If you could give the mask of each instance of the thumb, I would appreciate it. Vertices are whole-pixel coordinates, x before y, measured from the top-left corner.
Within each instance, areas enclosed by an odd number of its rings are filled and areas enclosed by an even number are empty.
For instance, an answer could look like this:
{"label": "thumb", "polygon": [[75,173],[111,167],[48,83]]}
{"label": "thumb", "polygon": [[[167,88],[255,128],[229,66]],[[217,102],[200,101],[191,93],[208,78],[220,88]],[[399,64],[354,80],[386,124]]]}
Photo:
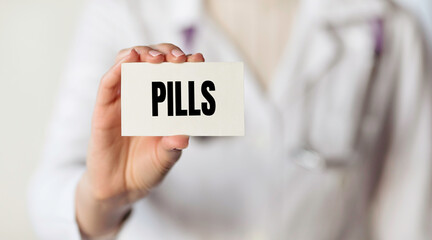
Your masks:
{"label": "thumb", "polygon": [[159,143],[157,149],[158,155],[161,166],[167,170],[169,170],[175,163],[180,157],[183,149],[187,148],[189,141],[189,136],[180,135],[178,136],[172,136],[162,137],[161,141]]}

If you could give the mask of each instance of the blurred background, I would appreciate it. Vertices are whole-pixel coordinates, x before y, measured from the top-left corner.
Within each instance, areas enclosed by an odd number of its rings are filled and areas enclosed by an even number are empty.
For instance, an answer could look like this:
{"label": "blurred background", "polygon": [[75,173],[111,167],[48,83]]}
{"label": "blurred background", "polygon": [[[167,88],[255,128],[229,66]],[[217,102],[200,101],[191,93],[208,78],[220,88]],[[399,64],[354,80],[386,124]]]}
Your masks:
{"label": "blurred background", "polygon": [[[0,106],[0,197],[0,239],[35,239],[28,217],[26,195],[28,182],[40,159],[45,138],[45,134],[56,98],[60,75],[68,54],[68,50],[73,38],[76,23],[85,0],[66,1],[44,0],[0,0],[0,79],[1,83]],[[398,0],[416,13],[427,31],[428,38],[432,40],[432,0]]]}
{"label": "blurred background", "polygon": [[45,137],[45,131],[49,121],[56,96],[59,83],[59,77],[62,71],[73,36],[77,18],[83,6],[84,0],[63,1],[49,0],[0,0],[0,79],[1,83],[0,106],[1,111],[0,116],[0,217],[0,239],[15,240],[36,239],[28,219],[26,194],[29,178],[40,160]]}

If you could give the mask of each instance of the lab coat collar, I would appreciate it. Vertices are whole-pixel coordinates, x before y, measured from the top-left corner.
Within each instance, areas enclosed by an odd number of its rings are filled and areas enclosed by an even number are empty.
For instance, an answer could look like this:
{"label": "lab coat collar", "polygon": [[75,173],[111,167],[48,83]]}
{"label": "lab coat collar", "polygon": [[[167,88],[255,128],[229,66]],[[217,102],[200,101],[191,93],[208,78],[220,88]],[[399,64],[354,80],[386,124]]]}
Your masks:
{"label": "lab coat collar", "polygon": [[[302,24],[325,24],[337,27],[358,22],[375,20],[380,18],[384,15],[387,8],[388,0],[300,0],[300,15],[306,16],[307,20],[302,22]],[[186,45],[192,48],[189,43],[193,41],[195,30],[198,29],[205,13],[204,5],[206,0],[167,0],[165,3],[169,13],[171,25],[176,32],[182,34],[182,38],[186,41]]]}
{"label": "lab coat collar", "polygon": [[[302,7],[306,8],[311,14],[315,20],[322,22],[322,21],[337,25],[345,24],[368,19],[373,19],[384,14],[388,1],[384,0],[303,0]],[[204,11],[204,0],[168,0],[167,2],[171,18],[177,29],[185,29],[197,25]]]}

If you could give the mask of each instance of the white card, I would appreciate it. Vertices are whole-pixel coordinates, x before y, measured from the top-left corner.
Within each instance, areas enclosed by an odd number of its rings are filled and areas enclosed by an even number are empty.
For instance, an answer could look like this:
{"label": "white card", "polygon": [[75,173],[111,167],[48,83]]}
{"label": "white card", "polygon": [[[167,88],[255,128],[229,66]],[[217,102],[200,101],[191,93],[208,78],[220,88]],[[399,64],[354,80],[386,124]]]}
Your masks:
{"label": "white card", "polygon": [[122,136],[160,136],[179,135],[202,136],[244,136],[244,92],[243,63],[236,62],[232,63],[184,63],[180,64],[170,63],[155,64],[147,63],[122,63],[121,78],[121,106]]}

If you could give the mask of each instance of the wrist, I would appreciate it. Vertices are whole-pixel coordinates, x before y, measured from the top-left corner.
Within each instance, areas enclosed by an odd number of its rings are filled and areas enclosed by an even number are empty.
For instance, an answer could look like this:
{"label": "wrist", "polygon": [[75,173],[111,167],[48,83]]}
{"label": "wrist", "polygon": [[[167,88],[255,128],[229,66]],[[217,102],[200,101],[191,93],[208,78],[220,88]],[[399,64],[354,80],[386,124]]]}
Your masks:
{"label": "wrist", "polygon": [[131,210],[132,204],[129,200],[126,193],[111,197],[101,197],[91,186],[87,172],[85,173],[80,180],[77,186],[75,200],[76,210],[75,212],[78,225],[82,234],[87,237],[97,237],[114,234],[118,231]]}

